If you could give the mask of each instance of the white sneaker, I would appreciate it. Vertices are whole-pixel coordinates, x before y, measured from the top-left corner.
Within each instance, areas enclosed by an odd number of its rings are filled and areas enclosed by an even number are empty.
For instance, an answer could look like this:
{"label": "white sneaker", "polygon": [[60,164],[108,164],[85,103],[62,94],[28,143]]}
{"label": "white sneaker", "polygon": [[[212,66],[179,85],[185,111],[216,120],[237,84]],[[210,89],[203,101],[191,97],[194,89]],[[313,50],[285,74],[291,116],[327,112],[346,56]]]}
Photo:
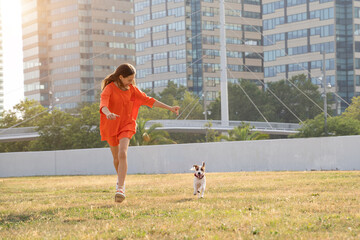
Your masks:
{"label": "white sneaker", "polygon": [[116,191],[115,198],[115,202],[121,203],[122,202],[125,200],[125,193],[123,189],[119,189]]}

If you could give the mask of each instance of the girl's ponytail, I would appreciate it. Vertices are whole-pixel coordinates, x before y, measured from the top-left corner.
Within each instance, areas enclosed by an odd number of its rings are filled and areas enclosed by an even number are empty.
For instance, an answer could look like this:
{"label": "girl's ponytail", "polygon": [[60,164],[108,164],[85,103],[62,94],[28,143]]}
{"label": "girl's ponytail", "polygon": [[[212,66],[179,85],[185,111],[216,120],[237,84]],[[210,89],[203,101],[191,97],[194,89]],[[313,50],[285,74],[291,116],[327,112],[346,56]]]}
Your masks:
{"label": "girl's ponytail", "polygon": [[101,85],[101,90],[102,90],[109,84],[114,81],[114,76],[113,78],[114,73],[113,73],[109,75],[102,80]]}

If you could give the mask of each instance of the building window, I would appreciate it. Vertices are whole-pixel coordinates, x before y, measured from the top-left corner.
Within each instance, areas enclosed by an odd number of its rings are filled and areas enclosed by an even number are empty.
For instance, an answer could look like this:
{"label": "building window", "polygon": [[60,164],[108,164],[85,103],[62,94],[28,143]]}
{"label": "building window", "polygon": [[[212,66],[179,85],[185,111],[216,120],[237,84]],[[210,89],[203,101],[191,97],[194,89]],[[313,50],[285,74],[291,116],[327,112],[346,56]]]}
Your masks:
{"label": "building window", "polygon": [[284,8],[284,0],[281,1],[279,1],[266,4],[263,4],[262,9],[263,7],[263,13],[264,15],[272,13],[276,12],[274,11],[278,9]]}
{"label": "building window", "polygon": [[356,75],[356,86],[360,86],[360,76],[358,75]]}
{"label": "building window", "polygon": [[148,0],[140,2],[139,2],[135,4],[135,12],[141,11],[145,8],[150,6],[150,1]]}

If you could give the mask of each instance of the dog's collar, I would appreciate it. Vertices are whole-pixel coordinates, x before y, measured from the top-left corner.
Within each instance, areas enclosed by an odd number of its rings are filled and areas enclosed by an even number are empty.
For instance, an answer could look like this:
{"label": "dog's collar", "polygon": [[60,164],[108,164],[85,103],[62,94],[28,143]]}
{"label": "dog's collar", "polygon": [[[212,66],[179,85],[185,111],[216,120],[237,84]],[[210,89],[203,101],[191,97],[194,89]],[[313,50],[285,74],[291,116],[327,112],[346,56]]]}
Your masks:
{"label": "dog's collar", "polygon": [[197,173],[194,173],[194,176],[199,179],[201,179],[205,176],[203,175],[200,177],[195,174]]}

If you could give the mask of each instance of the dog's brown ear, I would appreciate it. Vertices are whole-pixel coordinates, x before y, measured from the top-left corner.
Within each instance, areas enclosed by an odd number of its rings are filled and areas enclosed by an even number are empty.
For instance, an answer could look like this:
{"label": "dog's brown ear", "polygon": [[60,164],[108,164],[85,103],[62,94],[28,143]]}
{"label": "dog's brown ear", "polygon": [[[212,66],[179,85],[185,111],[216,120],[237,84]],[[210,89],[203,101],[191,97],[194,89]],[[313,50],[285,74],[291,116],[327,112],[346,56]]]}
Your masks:
{"label": "dog's brown ear", "polygon": [[202,167],[205,167],[205,162],[202,162]]}

